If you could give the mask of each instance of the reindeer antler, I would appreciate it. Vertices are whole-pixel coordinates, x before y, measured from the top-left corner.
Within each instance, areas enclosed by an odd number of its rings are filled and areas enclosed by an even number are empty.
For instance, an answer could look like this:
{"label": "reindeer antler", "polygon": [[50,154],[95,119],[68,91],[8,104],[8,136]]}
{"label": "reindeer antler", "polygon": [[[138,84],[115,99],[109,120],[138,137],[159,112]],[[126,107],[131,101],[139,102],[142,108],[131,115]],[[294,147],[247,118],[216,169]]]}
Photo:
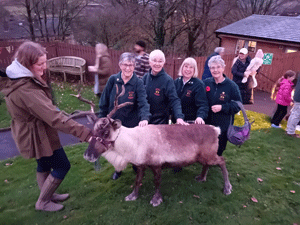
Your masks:
{"label": "reindeer antler", "polygon": [[119,109],[128,105],[134,104],[131,102],[126,102],[119,105],[118,106],[118,101],[119,97],[123,96],[125,92],[125,87],[126,86],[122,85],[122,90],[120,94],[118,94],[118,86],[116,83],[116,95],[114,103],[114,109],[106,116],[109,118],[111,118],[114,113]]}
{"label": "reindeer antler", "polygon": [[91,108],[91,110],[89,111],[81,111],[79,110],[72,113],[74,115],[67,117],[69,118],[64,121],[65,122],[66,122],[71,119],[77,117],[84,115],[91,115],[95,121],[97,118],[97,116],[95,114],[95,109],[94,111],[95,104],[91,101],[86,99],[81,96],[81,88],[80,88],[77,95],[73,94],[70,94],[70,95],[78,98],[79,100],[89,104]]}
{"label": "reindeer antler", "polygon": [[95,113],[94,112],[94,109],[95,105],[92,101],[85,99],[81,96],[81,89],[80,89],[77,95],[71,94],[70,95],[78,98],[79,100],[89,104],[91,108],[91,112]]}

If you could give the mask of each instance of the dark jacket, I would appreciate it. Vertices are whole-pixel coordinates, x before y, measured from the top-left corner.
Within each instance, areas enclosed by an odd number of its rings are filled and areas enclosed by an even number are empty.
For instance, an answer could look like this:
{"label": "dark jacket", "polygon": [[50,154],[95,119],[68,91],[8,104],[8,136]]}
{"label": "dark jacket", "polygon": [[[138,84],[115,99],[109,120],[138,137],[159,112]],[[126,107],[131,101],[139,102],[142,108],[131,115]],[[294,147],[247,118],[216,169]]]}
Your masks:
{"label": "dark jacket", "polygon": [[[212,125],[219,126],[222,132],[226,132],[230,123],[230,117],[232,117],[232,121],[234,121],[234,114],[240,111],[239,106],[234,102],[232,100],[238,101],[242,101],[238,86],[231,80],[224,75],[225,79],[222,83],[217,84],[213,78],[209,78],[204,81],[206,89],[206,95],[208,100],[209,108],[208,116],[205,122]],[[221,111],[217,113],[212,112],[211,107],[214,105],[222,105]]]}
{"label": "dark jacket", "polygon": [[295,87],[294,97],[294,101],[296,102],[300,102],[300,76],[298,76],[297,81],[297,83]]}
{"label": "dark jacket", "polygon": [[[127,102],[132,102],[134,105],[128,105],[122,108],[118,109],[116,113],[112,117],[113,119],[117,119],[121,120],[123,126],[128,127],[134,127],[138,125],[140,121],[145,120],[149,121],[150,115],[150,107],[147,101],[146,96],[146,92],[142,81],[133,73],[132,77],[125,85],[125,94],[118,99],[118,105]],[[116,93],[116,83],[118,86],[118,95],[121,91],[124,83],[121,77],[121,71],[119,73],[111,76],[108,81],[100,99],[100,105],[99,103],[100,112],[98,117],[106,117],[109,112],[114,108],[114,104]]]}
{"label": "dark jacket", "polygon": [[250,56],[248,56],[245,63],[242,63],[240,59],[237,59],[233,66],[231,71],[233,75],[233,81],[239,85],[241,82],[244,76],[244,71],[245,73],[246,69],[249,65],[251,60]]}
{"label": "dark jacket", "polygon": [[206,96],[205,89],[203,81],[202,81],[197,78],[191,78],[184,86],[182,77],[180,77],[175,80],[175,85],[177,94],[181,101],[182,111],[184,115],[184,117],[186,121],[190,120],[194,120],[198,117],[201,117],[204,121],[207,117],[208,111],[208,104]]}
{"label": "dark jacket", "polygon": [[204,80],[210,77],[212,77],[212,75],[208,66],[208,62],[210,59],[211,58],[214,56],[216,56],[220,54],[216,52],[214,52],[209,56],[208,57],[205,62],[204,71],[202,75],[202,80]]}
{"label": "dark jacket", "polygon": [[184,116],[182,112],[180,99],[178,98],[173,80],[163,69],[155,76],[151,74],[152,70],[151,68],[144,76],[143,79],[146,88],[147,98],[150,105],[150,112],[152,115],[150,122],[152,124],[168,124],[169,117],[170,113],[170,108],[172,109],[175,119],[179,118],[184,119]]}

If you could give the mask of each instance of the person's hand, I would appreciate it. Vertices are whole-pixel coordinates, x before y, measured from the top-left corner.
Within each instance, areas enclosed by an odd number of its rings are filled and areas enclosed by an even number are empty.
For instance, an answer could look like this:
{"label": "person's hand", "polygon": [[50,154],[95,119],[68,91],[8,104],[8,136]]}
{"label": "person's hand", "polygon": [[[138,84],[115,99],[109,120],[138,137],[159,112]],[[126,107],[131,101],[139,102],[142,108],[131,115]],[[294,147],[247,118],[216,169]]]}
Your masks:
{"label": "person's hand", "polygon": [[143,120],[139,122],[139,127],[143,127],[148,125],[148,121],[147,120]]}
{"label": "person's hand", "polygon": [[205,122],[201,117],[197,117],[195,121],[195,124],[205,124]]}
{"label": "person's hand", "polygon": [[176,121],[176,124],[185,125],[190,125],[188,123],[184,122],[184,120],[180,118],[179,117]]}
{"label": "person's hand", "polygon": [[220,112],[222,108],[222,105],[213,105],[211,108],[211,110],[215,113]]}
{"label": "person's hand", "polygon": [[89,73],[90,72],[97,72],[97,68],[94,66],[88,66]]}
{"label": "person's hand", "polygon": [[292,107],[294,106],[294,102],[292,101],[290,104],[291,108]]}

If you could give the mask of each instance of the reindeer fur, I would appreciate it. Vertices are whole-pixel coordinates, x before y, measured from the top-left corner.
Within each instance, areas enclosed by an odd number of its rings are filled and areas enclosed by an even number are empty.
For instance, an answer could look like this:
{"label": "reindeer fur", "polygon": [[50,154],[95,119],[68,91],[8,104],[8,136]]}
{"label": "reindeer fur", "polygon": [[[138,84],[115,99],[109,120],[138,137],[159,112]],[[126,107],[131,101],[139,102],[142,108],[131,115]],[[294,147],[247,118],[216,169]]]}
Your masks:
{"label": "reindeer fur", "polygon": [[93,130],[94,137],[84,155],[85,160],[94,161],[101,155],[104,157],[115,167],[116,171],[123,171],[130,162],[138,167],[135,185],[133,192],[124,199],[130,201],[134,200],[138,197],[138,193],[146,167],[151,168],[154,174],[156,191],[151,201],[152,206],[158,206],[162,201],[162,197],[159,190],[162,167],[181,167],[190,165],[197,162],[201,163],[203,167],[201,175],[196,177],[196,181],[205,181],[209,166],[214,165],[219,165],[222,171],[225,183],[224,188],[224,194],[227,195],[231,193],[232,186],[230,184],[224,158],[217,155],[218,145],[218,137],[221,129],[210,125],[202,125],[194,124],[186,126],[182,125],[150,125],[143,127],[127,128],[121,125],[120,121],[107,118],[102,118],[97,120]]}

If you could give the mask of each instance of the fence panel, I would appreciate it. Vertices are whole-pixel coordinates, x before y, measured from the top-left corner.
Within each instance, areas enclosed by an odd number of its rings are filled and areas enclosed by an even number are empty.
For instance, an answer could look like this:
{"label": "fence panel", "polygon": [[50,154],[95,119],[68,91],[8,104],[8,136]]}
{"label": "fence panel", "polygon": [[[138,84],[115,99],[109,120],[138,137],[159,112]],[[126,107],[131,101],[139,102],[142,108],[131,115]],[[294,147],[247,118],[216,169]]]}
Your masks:
{"label": "fence panel", "polygon": [[[286,71],[290,69],[296,71],[300,71],[300,52],[288,53],[277,54],[273,56],[272,65],[263,65],[256,77],[258,81],[258,85],[257,89],[269,92],[271,91],[274,84],[284,73]],[[74,45],[66,43],[54,42],[46,43],[48,42],[41,42],[41,45],[45,47],[48,53],[46,57],[51,58],[61,56],[76,56],[86,59],[87,65],[95,65],[95,51],[94,47],[86,46]],[[7,41],[3,42],[0,42],[0,67],[3,68],[7,67],[11,62],[11,60],[16,50],[22,42],[14,41]],[[166,57],[165,71],[174,79],[176,79],[178,75],[178,71],[184,59],[180,58]],[[120,71],[118,63],[122,51],[113,50],[109,49],[113,67],[111,72],[116,73]],[[228,78],[232,79],[231,67],[235,55],[226,55],[223,56],[226,66],[224,72]],[[198,76],[201,80],[205,62],[207,57],[195,57],[198,69]],[[92,81],[94,76],[88,76],[88,80]]]}

